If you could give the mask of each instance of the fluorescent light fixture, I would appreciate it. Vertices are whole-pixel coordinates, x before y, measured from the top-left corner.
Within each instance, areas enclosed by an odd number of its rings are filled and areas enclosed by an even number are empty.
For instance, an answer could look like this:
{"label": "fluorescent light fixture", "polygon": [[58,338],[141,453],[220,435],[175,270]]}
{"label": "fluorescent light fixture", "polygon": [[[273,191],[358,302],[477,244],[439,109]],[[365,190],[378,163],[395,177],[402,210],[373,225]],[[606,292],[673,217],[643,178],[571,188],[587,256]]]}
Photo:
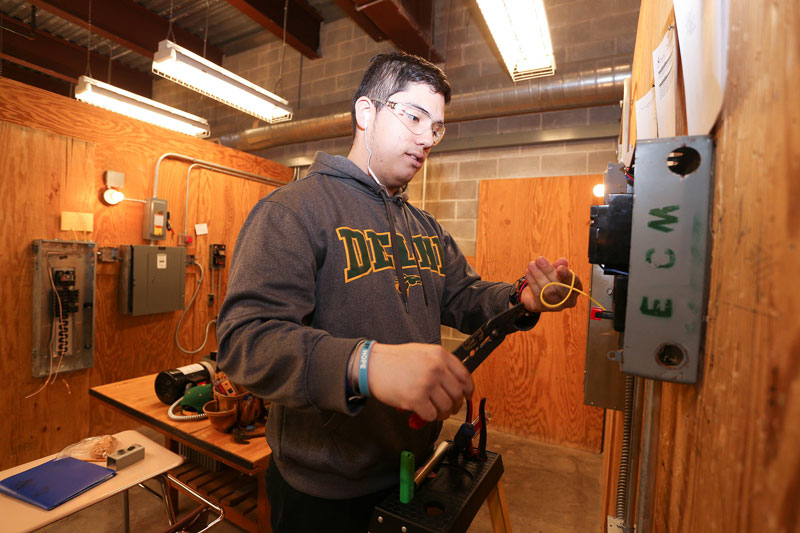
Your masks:
{"label": "fluorescent light fixture", "polygon": [[514,82],[555,74],[555,62],[550,34],[546,17],[543,0],[476,0],[486,22],[509,72]]}
{"label": "fluorescent light fixture", "polygon": [[292,116],[292,111],[286,100],[211,62],[198,55],[167,40],[160,42],[152,64],[152,71],[157,74],[269,123],[275,123],[290,120]]}
{"label": "fluorescent light fixture", "polygon": [[210,133],[209,124],[205,119],[140,96],[136,94],[85,76],[80,76],[75,92],[75,98],[86,103],[99,107],[159,126],[196,137],[208,137]]}

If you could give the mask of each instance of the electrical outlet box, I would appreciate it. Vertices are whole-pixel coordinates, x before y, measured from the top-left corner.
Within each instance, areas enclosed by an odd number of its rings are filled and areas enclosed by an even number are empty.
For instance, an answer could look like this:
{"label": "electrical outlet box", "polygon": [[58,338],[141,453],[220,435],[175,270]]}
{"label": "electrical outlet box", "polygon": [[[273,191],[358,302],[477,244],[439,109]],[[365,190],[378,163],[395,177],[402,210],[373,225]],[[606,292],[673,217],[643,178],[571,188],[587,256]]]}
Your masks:
{"label": "electrical outlet box", "polygon": [[118,450],[107,455],[107,467],[112,469],[118,471],[139,461],[144,459],[145,451],[144,447],[139,444],[132,444],[126,448]]}
{"label": "electrical outlet box", "polygon": [[119,248],[115,247],[100,247],[97,255],[100,262],[115,262],[119,260]]}
{"label": "electrical outlet box", "polygon": [[185,304],[185,283],[186,247],[173,247],[139,245],[127,245],[120,248],[119,312],[136,316],[182,310]]}
{"label": "electrical outlet box", "polygon": [[211,244],[209,256],[210,264],[210,269],[224,269],[226,265],[226,244]]}
{"label": "electrical outlet box", "polygon": [[165,238],[167,222],[167,211],[168,207],[167,200],[152,197],[146,201],[144,212],[143,235],[144,240],[162,240]]}
{"label": "electrical outlet box", "polygon": [[32,355],[32,377],[44,377],[53,372],[64,372],[93,367],[94,292],[95,276],[95,242],[36,240],[32,244],[33,256]]}

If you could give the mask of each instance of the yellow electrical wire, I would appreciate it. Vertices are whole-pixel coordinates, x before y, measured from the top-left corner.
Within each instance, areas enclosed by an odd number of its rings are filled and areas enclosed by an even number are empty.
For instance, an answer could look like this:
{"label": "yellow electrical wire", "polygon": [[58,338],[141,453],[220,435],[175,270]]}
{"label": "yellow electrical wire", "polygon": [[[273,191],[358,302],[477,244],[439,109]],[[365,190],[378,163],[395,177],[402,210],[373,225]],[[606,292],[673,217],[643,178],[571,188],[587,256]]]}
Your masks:
{"label": "yellow electrical wire", "polygon": [[[572,275],[572,280],[570,285],[559,282],[551,282],[542,287],[539,298],[541,302],[545,307],[550,309],[557,308],[564,304],[571,296],[572,292],[576,292],[587,297],[604,311],[606,310],[598,301],[582,290],[575,288],[576,275],[573,270],[569,270]],[[545,289],[552,285],[565,287],[569,289],[569,291],[565,297],[560,302],[553,304],[546,302],[544,298],[544,293]]]}

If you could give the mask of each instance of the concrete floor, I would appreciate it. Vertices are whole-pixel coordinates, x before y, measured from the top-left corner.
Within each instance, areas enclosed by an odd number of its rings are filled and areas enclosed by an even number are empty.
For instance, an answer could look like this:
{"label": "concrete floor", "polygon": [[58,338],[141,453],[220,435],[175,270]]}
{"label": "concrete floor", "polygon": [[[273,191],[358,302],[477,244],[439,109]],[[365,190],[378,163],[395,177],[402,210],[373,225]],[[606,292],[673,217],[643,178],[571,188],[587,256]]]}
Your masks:
{"label": "concrete floor", "polygon": [[[505,470],[502,478],[513,531],[519,533],[592,533],[601,531],[601,455],[543,443],[490,430],[488,434],[488,449],[501,454]],[[49,533],[85,532],[98,533],[117,533],[123,531],[122,513],[123,495],[117,495],[40,530]],[[161,501],[137,486],[129,492],[131,515],[131,532],[158,532],[167,528],[168,523]],[[492,528],[487,508],[483,505],[469,529],[469,533],[492,533]],[[451,439],[464,417],[456,417],[445,422],[442,436]],[[211,530],[215,533],[239,533],[242,529],[224,521]],[[182,495],[180,501],[180,517],[197,505],[188,497]],[[164,441],[159,434],[145,427],[136,429],[156,442]],[[148,485],[157,490],[158,484],[150,481]]]}

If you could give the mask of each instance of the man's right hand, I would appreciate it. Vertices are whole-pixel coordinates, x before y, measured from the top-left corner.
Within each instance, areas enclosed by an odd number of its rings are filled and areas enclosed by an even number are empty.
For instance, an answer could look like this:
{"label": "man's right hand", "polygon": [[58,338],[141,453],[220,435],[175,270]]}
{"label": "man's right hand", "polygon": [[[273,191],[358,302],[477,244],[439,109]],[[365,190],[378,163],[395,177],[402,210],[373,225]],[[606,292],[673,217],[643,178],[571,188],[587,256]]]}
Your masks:
{"label": "man's right hand", "polygon": [[458,358],[438,345],[411,343],[399,345],[382,344],[376,343],[371,349],[368,368],[368,383],[371,396],[388,405],[408,411],[413,411],[425,421],[442,420],[459,411],[465,397],[470,398],[473,392],[474,386],[471,375]]}

